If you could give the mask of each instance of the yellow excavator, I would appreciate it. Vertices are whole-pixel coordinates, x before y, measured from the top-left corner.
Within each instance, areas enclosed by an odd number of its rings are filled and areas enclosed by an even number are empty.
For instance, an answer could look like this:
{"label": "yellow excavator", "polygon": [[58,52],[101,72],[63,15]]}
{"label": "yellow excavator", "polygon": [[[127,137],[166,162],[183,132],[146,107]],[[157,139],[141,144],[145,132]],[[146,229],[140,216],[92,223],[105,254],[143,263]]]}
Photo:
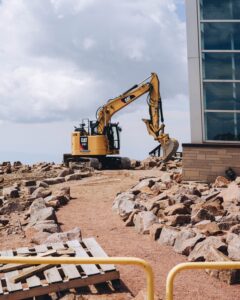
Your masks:
{"label": "yellow excavator", "polygon": [[75,127],[75,130],[72,134],[72,154],[64,154],[63,159],[64,163],[68,166],[70,162],[88,162],[89,165],[97,169],[128,168],[130,167],[130,159],[118,156],[120,149],[120,133],[121,129],[118,123],[111,123],[111,119],[113,115],[136,100],[143,95],[148,93],[148,102],[150,119],[143,119],[146,125],[148,133],[153,136],[154,140],[158,141],[162,149],[162,160],[165,161],[169,160],[177,151],[179,144],[177,140],[170,138],[168,134],[164,133],[164,128],[165,128],[163,116],[162,105],[159,87],[159,80],[156,73],[152,73],[152,75],[140,83],[135,85],[122,94],[115,98],[110,100],[96,111],[96,121],[83,120],[79,127]]}

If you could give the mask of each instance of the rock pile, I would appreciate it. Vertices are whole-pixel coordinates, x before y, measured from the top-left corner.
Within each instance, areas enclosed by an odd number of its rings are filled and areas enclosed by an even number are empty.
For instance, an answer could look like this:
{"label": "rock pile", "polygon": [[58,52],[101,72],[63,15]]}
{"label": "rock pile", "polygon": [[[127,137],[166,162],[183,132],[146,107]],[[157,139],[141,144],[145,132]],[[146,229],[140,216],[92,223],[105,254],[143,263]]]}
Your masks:
{"label": "rock pile", "polygon": [[161,171],[167,171],[179,169],[182,167],[182,161],[181,157],[177,158],[177,157],[172,159],[167,162],[163,162],[163,159],[160,157],[149,156],[147,159],[141,161],[135,160],[131,160],[131,167],[132,169],[141,170],[158,169]]}
{"label": "rock pile", "polygon": [[[148,234],[161,245],[165,245],[172,246],[175,252],[188,256],[188,261],[219,261],[240,260],[240,180],[239,176],[235,181],[229,182],[226,178],[218,176],[214,184],[209,184],[197,182],[183,182],[178,168],[162,173],[159,177],[142,178],[137,184],[127,191],[122,193],[118,194],[113,203],[113,210],[118,213],[127,226],[134,226],[138,233],[143,234]],[[212,275],[230,284],[240,282],[240,273],[237,269],[230,271],[207,271]]]}

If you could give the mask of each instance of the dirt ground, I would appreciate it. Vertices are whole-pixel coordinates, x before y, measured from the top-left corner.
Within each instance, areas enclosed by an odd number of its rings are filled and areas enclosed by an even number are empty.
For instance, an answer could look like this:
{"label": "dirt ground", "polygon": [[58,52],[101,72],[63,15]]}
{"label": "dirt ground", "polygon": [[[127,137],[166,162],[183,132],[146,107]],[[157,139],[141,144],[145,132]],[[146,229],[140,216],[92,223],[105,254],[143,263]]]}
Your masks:
{"label": "dirt ground", "polygon": [[[53,186],[53,189],[58,189],[60,186],[67,185],[71,187],[71,196],[74,198],[65,206],[60,208],[57,213],[57,217],[63,231],[70,230],[77,226],[81,228],[83,237],[95,237],[100,244],[109,256],[133,256],[145,259],[150,262],[154,270],[155,278],[155,289],[164,299],[166,277],[171,268],[177,264],[186,261],[185,257],[174,252],[171,247],[160,246],[157,242],[152,241],[148,235],[139,235],[133,227],[125,227],[124,223],[120,220],[119,216],[112,212],[112,202],[118,192],[124,191],[136,183],[139,178],[147,176],[156,176],[160,175],[160,171],[156,170],[148,171],[105,171],[101,172],[95,176],[78,181],[69,182]],[[239,299],[240,285],[230,286],[210,277],[203,271],[187,271],[177,276],[174,291],[175,299]],[[120,273],[121,279],[131,292],[135,295],[146,286],[146,281],[144,272],[135,267],[129,266],[118,266]],[[1,249],[7,249],[20,246],[26,246],[30,245],[29,241],[20,235],[10,235],[7,239],[0,233],[0,237]]]}
{"label": "dirt ground", "polygon": [[[124,191],[133,185],[140,178],[144,176],[157,176],[161,172],[152,170],[150,171],[108,171],[104,172],[98,177],[86,178],[79,182],[75,182],[71,184],[71,193],[74,198],[68,205],[60,209],[57,214],[58,219],[62,224],[62,230],[69,230],[76,226],[81,227],[83,237],[95,237],[108,254],[110,256],[133,256],[145,259],[150,262],[153,267],[155,275],[155,288],[163,298],[165,294],[165,283],[167,274],[172,267],[181,262],[187,261],[185,257],[177,254],[169,247],[160,246],[157,242],[152,241],[148,235],[145,236],[137,234],[133,227],[125,227],[119,216],[112,212],[111,208],[114,197],[119,192]],[[175,283],[175,299],[239,299],[240,286],[230,286],[210,277],[203,271],[187,271],[177,276]],[[144,272],[132,266],[119,266],[121,278],[134,295],[146,285]]]}

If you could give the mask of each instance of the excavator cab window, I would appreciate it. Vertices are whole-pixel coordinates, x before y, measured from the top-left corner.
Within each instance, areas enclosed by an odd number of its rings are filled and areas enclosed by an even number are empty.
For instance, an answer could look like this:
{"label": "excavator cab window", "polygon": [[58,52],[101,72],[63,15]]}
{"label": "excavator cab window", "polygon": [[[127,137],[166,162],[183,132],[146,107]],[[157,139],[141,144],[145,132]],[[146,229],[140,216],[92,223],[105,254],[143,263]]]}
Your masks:
{"label": "excavator cab window", "polygon": [[109,143],[109,146],[110,150],[119,150],[120,148],[120,140],[119,135],[120,127],[115,123],[111,123],[107,128],[107,135]]}

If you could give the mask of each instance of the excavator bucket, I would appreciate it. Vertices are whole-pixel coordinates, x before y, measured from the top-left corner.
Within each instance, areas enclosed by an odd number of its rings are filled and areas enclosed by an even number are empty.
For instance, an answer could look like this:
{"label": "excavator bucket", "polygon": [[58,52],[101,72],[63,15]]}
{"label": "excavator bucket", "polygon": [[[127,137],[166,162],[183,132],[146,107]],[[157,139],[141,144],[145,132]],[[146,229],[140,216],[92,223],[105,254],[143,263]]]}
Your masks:
{"label": "excavator bucket", "polygon": [[175,155],[179,146],[179,142],[175,139],[173,138],[169,138],[169,140],[165,143],[161,143],[162,150],[163,154],[162,157],[164,162],[168,161],[174,155]]}

